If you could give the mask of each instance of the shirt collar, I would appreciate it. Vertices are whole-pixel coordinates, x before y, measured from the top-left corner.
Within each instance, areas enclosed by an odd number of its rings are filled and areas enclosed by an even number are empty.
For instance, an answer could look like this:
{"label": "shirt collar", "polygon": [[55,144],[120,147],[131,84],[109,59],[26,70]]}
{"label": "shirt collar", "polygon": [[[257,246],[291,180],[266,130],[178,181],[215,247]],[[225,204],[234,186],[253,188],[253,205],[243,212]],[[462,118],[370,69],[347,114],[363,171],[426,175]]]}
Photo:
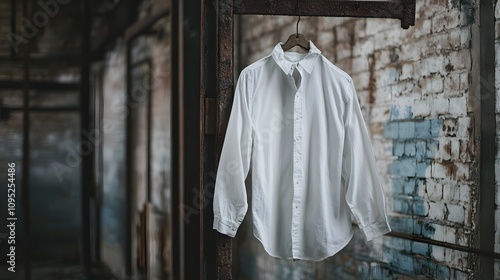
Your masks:
{"label": "shirt collar", "polygon": [[[308,40],[310,49],[309,50],[302,59],[298,61],[298,65],[299,65],[306,71],[310,74],[314,66],[314,64],[321,53],[321,51],[315,46],[311,40]],[[285,53],[282,48],[283,42],[279,42],[273,49],[272,56],[276,62],[284,72],[288,74],[290,71],[291,66],[294,62],[290,61],[285,58]]]}

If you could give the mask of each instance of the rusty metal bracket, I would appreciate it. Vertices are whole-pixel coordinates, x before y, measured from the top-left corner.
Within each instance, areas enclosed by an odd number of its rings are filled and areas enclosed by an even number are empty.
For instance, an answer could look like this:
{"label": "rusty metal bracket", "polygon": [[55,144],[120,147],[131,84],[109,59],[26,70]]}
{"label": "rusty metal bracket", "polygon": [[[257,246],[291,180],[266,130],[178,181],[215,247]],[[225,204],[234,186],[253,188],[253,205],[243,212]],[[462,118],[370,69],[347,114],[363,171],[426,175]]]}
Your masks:
{"label": "rusty metal bracket", "polygon": [[[302,16],[346,17],[379,18],[395,18],[401,20],[401,27],[405,29],[415,25],[415,0],[383,1],[342,1],[320,0],[310,0],[308,1],[300,1],[300,12]],[[248,14],[277,15],[298,16],[298,10],[295,5],[291,5],[289,1],[267,0],[234,0],[234,14]]]}
{"label": "rusty metal bracket", "polygon": [[204,117],[204,131],[205,135],[214,135],[216,132],[217,123],[216,121],[217,117],[217,113],[216,98],[205,98],[204,111],[205,112]]}

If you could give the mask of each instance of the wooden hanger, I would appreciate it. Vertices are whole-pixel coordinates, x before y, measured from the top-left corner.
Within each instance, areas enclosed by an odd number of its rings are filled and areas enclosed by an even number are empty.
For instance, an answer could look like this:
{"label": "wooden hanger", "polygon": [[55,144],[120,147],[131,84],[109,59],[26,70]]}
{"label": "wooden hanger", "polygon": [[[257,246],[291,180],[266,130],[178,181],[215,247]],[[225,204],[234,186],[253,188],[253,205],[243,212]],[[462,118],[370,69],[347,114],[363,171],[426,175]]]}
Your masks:
{"label": "wooden hanger", "polygon": [[283,50],[283,51],[287,51],[296,46],[300,46],[303,50],[308,51],[310,50],[309,43],[305,36],[302,34],[298,32],[298,28],[300,20],[301,15],[300,14],[300,7],[298,9],[299,11],[299,15],[298,20],[296,26],[296,33],[289,36],[289,37],[285,43],[281,45]]}

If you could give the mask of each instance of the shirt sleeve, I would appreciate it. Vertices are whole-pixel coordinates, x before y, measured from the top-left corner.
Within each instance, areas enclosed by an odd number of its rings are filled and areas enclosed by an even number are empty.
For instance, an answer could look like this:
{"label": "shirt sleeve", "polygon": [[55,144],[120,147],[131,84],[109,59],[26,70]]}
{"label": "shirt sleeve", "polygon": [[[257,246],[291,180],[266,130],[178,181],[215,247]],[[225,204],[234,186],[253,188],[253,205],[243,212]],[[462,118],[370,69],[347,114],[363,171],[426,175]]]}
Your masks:
{"label": "shirt sleeve", "polygon": [[348,92],[349,99],[347,102],[344,114],[345,137],[343,153],[343,162],[342,175],[346,192],[346,200],[359,226],[366,236],[367,242],[391,231],[387,218],[384,193],[380,181],[375,159],[366,125],[361,111],[352,80],[350,80]]}
{"label": "shirt sleeve", "polygon": [[214,219],[213,228],[223,234],[234,237],[247,211],[248,207],[245,180],[249,171],[252,145],[252,128],[248,103],[248,96],[252,88],[252,80],[247,72],[242,72],[239,77],[237,83],[232,107],[217,172],[214,194],[214,202],[213,206],[214,214]]}

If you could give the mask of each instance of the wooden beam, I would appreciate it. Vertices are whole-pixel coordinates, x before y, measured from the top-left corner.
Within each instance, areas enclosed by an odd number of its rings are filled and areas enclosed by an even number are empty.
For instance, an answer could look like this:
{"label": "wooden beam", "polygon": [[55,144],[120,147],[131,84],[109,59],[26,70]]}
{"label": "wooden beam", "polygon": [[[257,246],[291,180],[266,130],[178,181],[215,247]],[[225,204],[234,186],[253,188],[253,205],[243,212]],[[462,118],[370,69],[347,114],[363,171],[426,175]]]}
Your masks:
{"label": "wooden beam", "polygon": [[323,0],[297,1],[298,5],[293,1],[263,0],[234,0],[234,14],[248,14],[277,15],[298,16],[300,6],[300,15],[305,16],[344,17],[381,18],[396,18],[401,20],[401,26],[406,29],[415,24],[415,0],[387,1],[333,1]]}
{"label": "wooden beam", "polygon": [[[233,22],[233,0],[220,0],[219,5],[217,18],[218,22],[217,36],[218,40],[217,45],[217,54],[216,75],[217,83],[217,124],[215,144],[216,144],[216,161],[218,165],[232,105],[234,84],[233,77],[233,31],[234,27]],[[221,280],[232,279],[232,238],[223,234],[217,233],[216,239],[217,273],[216,279]]]}

